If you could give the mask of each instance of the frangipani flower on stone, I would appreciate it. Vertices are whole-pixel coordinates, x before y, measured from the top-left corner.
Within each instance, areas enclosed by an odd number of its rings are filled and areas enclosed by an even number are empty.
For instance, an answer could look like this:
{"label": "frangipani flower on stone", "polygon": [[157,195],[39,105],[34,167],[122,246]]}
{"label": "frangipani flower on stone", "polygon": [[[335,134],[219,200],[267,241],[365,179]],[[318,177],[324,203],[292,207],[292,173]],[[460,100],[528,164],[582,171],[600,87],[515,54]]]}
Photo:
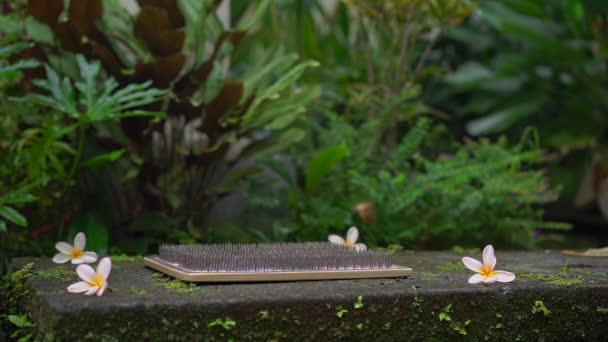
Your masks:
{"label": "frangipani flower on stone", "polygon": [[494,270],[497,261],[493,246],[489,245],[484,248],[482,255],[483,259],[483,263],[482,263],[475,259],[468,257],[463,257],[462,261],[467,268],[477,273],[469,278],[468,282],[472,284],[478,284],[480,283],[491,284],[495,282],[510,282],[514,280],[516,276],[512,273],[506,271]]}
{"label": "frangipani flower on stone", "polygon": [[71,293],[83,293],[88,296],[94,295],[101,296],[108,287],[107,279],[111,270],[111,260],[108,256],[100,260],[96,272],[91,266],[84,264],[78,266],[76,270],[77,274],[83,280],[68,286],[67,291]]}
{"label": "frangipani flower on stone", "polygon": [[331,243],[335,244],[342,245],[349,248],[355,248],[356,251],[363,251],[367,250],[367,246],[362,243],[356,243],[359,236],[359,232],[356,227],[352,227],[347,231],[346,240],[339,236],[334,234],[329,235],[328,239]]}
{"label": "frangipani flower on stone", "polygon": [[86,238],[84,233],[80,232],[75,236],[74,245],[61,241],[56,243],[55,248],[60,252],[54,256],[52,260],[56,263],[65,263],[70,259],[72,264],[92,263],[96,261],[98,257],[95,252],[85,252],[84,250],[86,243]]}

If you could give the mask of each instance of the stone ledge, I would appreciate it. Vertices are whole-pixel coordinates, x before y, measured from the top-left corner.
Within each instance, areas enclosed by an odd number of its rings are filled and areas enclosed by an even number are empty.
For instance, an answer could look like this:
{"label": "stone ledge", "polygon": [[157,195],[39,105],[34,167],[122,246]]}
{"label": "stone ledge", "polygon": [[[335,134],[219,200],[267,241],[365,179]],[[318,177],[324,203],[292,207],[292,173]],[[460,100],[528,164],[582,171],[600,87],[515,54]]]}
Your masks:
{"label": "stone ledge", "polygon": [[515,272],[518,277],[514,283],[489,285],[468,285],[467,280],[471,273],[460,264],[461,255],[447,252],[401,253],[395,256],[396,263],[412,267],[418,273],[405,279],[387,279],[208,285],[190,285],[160,277],[143,266],[141,258],[113,257],[114,266],[108,282],[116,290],[101,297],[87,297],[67,293],[64,288],[78,280],[71,265],[53,265],[49,258],[19,258],[12,264],[17,270],[33,262],[30,272],[22,272],[23,284],[9,284],[7,306],[8,314],[27,314],[35,326],[32,333],[40,340],[244,340],[377,340],[446,340],[452,338],[467,340],[600,340],[608,336],[608,258],[565,257],[558,253],[506,252],[498,251],[498,268]]}

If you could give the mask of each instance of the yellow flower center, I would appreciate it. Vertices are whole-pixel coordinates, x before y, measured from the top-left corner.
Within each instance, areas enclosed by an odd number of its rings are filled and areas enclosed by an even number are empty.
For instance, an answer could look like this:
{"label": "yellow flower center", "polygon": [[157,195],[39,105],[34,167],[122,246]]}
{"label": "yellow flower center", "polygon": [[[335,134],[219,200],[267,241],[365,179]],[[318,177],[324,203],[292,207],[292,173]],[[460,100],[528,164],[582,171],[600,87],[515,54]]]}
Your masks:
{"label": "yellow flower center", "polygon": [[493,276],[495,273],[492,267],[488,265],[483,265],[485,266],[481,269],[480,274],[487,278]]}
{"label": "yellow flower center", "polygon": [[77,248],[73,248],[70,253],[70,255],[72,259],[76,259],[80,258],[85,254],[81,250]]}
{"label": "yellow flower center", "polygon": [[104,282],[104,280],[102,276],[98,274],[97,274],[88,282],[92,285],[90,286],[97,286],[100,288],[103,286]]}
{"label": "yellow flower center", "polygon": [[355,246],[354,245],[352,241],[348,240],[344,243],[345,248],[346,247],[347,247],[351,248]]}

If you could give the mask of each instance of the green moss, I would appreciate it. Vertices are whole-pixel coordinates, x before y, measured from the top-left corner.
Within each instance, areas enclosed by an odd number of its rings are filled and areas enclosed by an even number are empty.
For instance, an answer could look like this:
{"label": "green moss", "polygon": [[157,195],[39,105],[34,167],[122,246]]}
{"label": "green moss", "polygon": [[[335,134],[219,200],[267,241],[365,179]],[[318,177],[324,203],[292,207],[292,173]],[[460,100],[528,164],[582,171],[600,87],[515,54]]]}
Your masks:
{"label": "green moss", "polygon": [[29,263],[24,265],[21,269],[8,274],[5,277],[5,281],[7,285],[14,285],[23,284],[26,280],[32,276],[32,272],[31,272],[34,265],[34,263]]}
{"label": "green moss", "polygon": [[404,247],[398,244],[390,244],[385,248],[379,247],[381,248],[377,248],[377,250],[385,252],[391,255],[404,250]]}
{"label": "green moss", "polygon": [[154,286],[158,286],[178,293],[191,295],[195,293],[199,290],[197,285],[193,283],[189,283],[176,279],[171,278],[160,273],[156,273],[153,275],[156,279],[156,283],[155,281]]}
{"label": "green moss", "polygon": [[441,271],[459,271],[464,270],[466,269],[462,263],[458,262],[453,262],[442,265],[436,266],[436,270],[437,269]]}
{"label": "green moss", "polygon": [[597,306],[596,311],[596,312],[601,313],[608,313],[608,307],[604,308],[606,307]]}
{"label": "green moss", "polygon": [[565,264],[564,268],[559,272],[551,274],[538,273],[534,273],[518,272],[517,277],[522,280],[534,280],[557,286],[567,287],[572,286],[580,285],[584,282],[584,278],[580,275],[574,276],[568,271],[567,264]]}
{"label": "green moss", "polygon": [[551,315],[551,310],[548,309],[543,302],[544,301],[537,300],[534,303],[533,307],[532,305],[532,313],[536,314],[537,313],[541,313],[546,317],[550,317]]}
{"label": "green moss", "polygon": [[120,261],[118,262],[127,261],[137,261],[141,259],[143,257],[139,256],[129,256],[125,254],[119,254],[121,255],[116,255],[110,256],[111,260],[114,261]]}
{"label": "green moss", "polygon": [[135,287],[131,287],[131,292],[138,296],[146,296],[147,294],[146,290],[142,289],[139,289]]}
{"label": "green moss", "polygon": [[428,280],[436,278],[440,275],[439,274],[430,272],[417,272],[418,277],[422,280]]}
{"label": "green moss", "polygon": [[48,280],[71,281],[77,278],[77,275],[74,269],[73,269],[68,266],[56,266],[44,270],[36,271],[36,275],[40,278]]}

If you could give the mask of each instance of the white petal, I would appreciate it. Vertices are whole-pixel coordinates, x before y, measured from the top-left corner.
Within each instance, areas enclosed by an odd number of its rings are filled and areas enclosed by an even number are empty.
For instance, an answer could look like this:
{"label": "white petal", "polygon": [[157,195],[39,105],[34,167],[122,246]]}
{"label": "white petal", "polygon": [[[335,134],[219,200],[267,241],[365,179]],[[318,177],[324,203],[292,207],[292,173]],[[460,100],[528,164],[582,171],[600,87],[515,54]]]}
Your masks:
{"label": "white petal", "polygon": [[496,282],[497,280],[497,275],[493,274],[493,275],[486,277],[483,282],[486,284],[491,284]]}
{"label": "white petal", "polygon": [[81,259],[82,259],[83,263],[92,263],[96,262],[98,258],[95,252],[85,252]]}
{"label": "white petal", "polygon": [[347,230],[346,240],[352,242],[350,243],[355,244],[358,239],[359,235],[359,232],[357,228],[353,226],[354,227],[349,228],[348,232]]}
{"label": "white petal", "polygon": [[55,248],[60,252],[66,254],[70,254],[73,248],[73,246],[66,242],[60,241],[55,244]]}
{"label": "white petal", "polygon": [[89,290],[84,293],[85,295],[89,296],[93,295],[99,290],[99,286],[93,286],[89,288]]}
{"label": "white petal", "polygon": [[484,248],[482,255],[483,257],[483,264],[487,267],[488,267],[492,270],[493,270],[496,264],[496,259],[494,249],[492,245],[489,245]]}
{"label": "white petal", "polygon": [[78,250],[84,251],[86,244],[86,238],[84,233],[83,232],[79,232],[75,237],[74,242],[74,247],[80,249]]}
{"label": "white petal", "polygon": [[516,278],[515,277],[514,273],[505,271],[497,271],[493,272],[496,274],[496,281],[501,282],[510,282],[514,280]]}
{"label": "white petal", "polygon": [[68,286],[67,291],[71,293],[81,293],[89,290],[90,286],[90,284],[85,281],[82,281],[75,283]]}
{"label": "white petal", "polygon": [[97,296],[102,296],[106,289],[108,285],[105,281],[101,288],[97,291]]}
{"label": "white petal", "polygon": [[112,265],[111,263],[111,259],[109,257],[105,257],[100,260],[100,261],[97,267],[97,273],[105,280],[107,279],[110,273]]}
{"label": "white petal", "polygon": [[338,244],[343,245],[345,242],[343,238],[337,235],[333,234],[330,234],[328,238],[329,241],[334,244]]}
{"label": "white petal", "polygon": [[73,258],[75,259],[71,259],[71,263],[77,265],[81,264],[83,263],[83,259],[81,258]]}
{"label": "white petal", "polygon": [[362,243],[359,243],[354,245],[355,250],[358,252],[366,251],[367,250],[367,246],[366,245]]}
{"label": "white petal", "polygon": [[92,282],[92,281],[96,274],[95,270],[90,266],[85,264],[81,265],[79,265],[76,269],[77,274],[78,274],[81,279],[88,282]]}
{"label": "white petal", "polygon": [[59,253],[55,255],[52,260],[55,263],[60,263],[58,264],[66,263],[70,258],[67,254],[61,253]]}
{"label": "white petal", "polygon": [[467,268],[475,272],[480,273],[483,268],[483,264],[477,260],[469,257],[464,257],[463,256],[462,261]]}
{"label": "white petal", "polygon": [[478,284],[482,282],[485,278],[484,276],[478,273],[479,274],[475,274],[468,279],[468,282],[471,284]]}

